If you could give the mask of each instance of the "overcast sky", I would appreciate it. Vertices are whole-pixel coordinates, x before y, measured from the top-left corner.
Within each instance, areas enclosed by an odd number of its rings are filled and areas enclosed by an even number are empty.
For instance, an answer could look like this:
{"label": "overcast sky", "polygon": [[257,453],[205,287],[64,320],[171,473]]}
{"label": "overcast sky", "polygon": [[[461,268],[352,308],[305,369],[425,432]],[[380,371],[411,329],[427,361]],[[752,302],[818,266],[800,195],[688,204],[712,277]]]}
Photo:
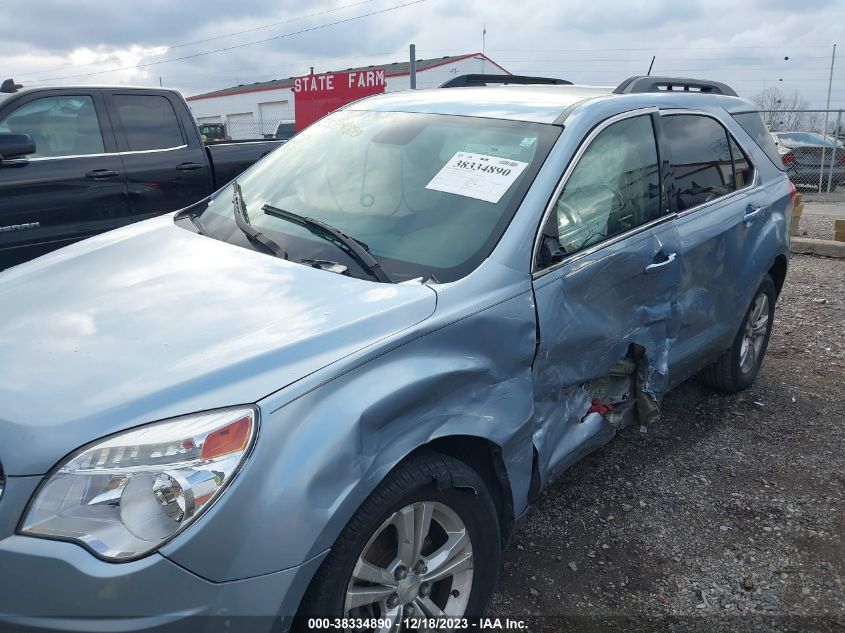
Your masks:
{"label": "overcast sky", "polygon": [[729,82],[744,97],[776,85],[787,93],[797,90],[815,107],[825,107],[832,44],[839,43],[831,103],[832,108],[845,108],[845,2],[839,0],[655,0],[651,1],[567,0],[563,2],[488,0],[407,0],[319,0],[291,2],[260,0],[184,2],[177,0],[119,0],[110,2],[82,0],[0,0],[0,79],[11,76],[24,85],[103,83],[112,84],[158,85],[159,79],[188,96],[233,85],[304,74],[314,65],[316,72],[407,59],[408,44],[415,43],[420,58],[475,52],[482,48],[482,29],[486,24],[486,53],[511,72],[564,77],[579,83],[614,84],[633,74],[645,74],[653,54],[657,57],[652,74],[696,76]]}

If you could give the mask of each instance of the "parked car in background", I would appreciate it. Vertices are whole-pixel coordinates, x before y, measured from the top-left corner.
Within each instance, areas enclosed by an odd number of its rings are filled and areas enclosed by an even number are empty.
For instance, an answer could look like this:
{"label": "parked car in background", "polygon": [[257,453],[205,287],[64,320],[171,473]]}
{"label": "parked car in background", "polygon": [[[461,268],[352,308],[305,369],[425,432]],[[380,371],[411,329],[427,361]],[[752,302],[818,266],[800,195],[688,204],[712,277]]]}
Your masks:
{"label": "parked car in background", "polygon": [[794,167],[794,155],[792,150],[781,144],[776,135],[772,133],[771,135],[774,143],[777,148],[779,154],[784,165],[787,169],[787,173],[792,177],[791,171]]}
{"label": "parked car in background", "polygon": [[100,232],[189,206],[216,190],[281,144],[277,141],[204,145],[183,97],[175,90],[115,87],[75,87],[18,89],[14,82],[5,82],[6,93],[0,91],[0,270]]}
{"label": "parked car in background", "polygon": [[224,123],[202,123],[198,125],[201,138],[204,142],[231,141],[231,139],[226,132],[226,128]]}
{"label": "parked car in background", "polygon": [[772,133],[782,154],[792,180],[795,184],[818,186],[821,180],[822,187],[826,189],[829,177],[831,181],[831,190],[835,189],[837,185],[845,183],[845,143],[833,137],[813,132],[784,131]]}
{"label": "parked car in background", "polygon": [[614,90],[574,85],[517,85],[518,77],[502,76],[511,85],[398,92],[359,100],[311,125],[218,192],[186,209],[92,238],[0,274],[0,306],[13,306],[0,321],[0,459],[6,482],[0,511],[0,624],[31,624],[57,630],[283,631],[297,613],[304,628],[383,631],[473,628],[460,618],[482,615],[494,589],[502,548],[531,503],[568,467],[610,440],[625,424],[650,424],[664,392],[693,375],[724,391],[750,387],[763,362],[786,269],[794,191],[756,106],[722,84],[679,78],[633,77]]}
{"label": "parked car in background", "polygon": [[277,127],[273,137],[278,140],[282,140],[286,141],[291,139],[296,133],[294,122],[280,122]]}

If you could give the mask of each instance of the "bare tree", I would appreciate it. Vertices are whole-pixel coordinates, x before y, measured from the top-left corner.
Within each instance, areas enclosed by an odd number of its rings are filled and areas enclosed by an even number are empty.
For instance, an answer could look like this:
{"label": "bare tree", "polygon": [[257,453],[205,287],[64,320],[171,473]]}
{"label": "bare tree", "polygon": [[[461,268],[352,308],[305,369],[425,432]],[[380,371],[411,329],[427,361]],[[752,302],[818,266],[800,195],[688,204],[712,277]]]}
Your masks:
{"label": "bare tree", "polygon": [[784,130],[817,130],[819,126],[818,113],[800,112],[810,108],[810,104],[795,91],[788,95],[783,93],[778,87],[771,87],[751,97],[753,101],[759,106],[766,125],[773,131]]}

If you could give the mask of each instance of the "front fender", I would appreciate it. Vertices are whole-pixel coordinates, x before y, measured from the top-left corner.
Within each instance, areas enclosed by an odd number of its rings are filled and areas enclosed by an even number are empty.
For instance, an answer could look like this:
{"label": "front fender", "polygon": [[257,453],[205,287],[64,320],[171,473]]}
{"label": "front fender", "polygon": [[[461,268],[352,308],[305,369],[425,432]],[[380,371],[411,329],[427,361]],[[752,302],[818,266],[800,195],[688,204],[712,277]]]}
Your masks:
{"label": "front fender", "polygon": [[530,368],[536,337],[533,297],[527,277],[515,287],[501,287],[496,293],[511,295],[467,316],[440,305],[441,319],[432,318],[426,332],[409,335],[398,345],[364,360],[333,377],[312,380],[312,386],[285,404],[281,393],[259,403],[263,416],[254,454],[219,504],[199,523],[162,551],[169,559],[208,579],[218,581],[254,576],[293,567],[330,549],[352,515],[390,470],[411,452],[435,439],[455,435],[480,437],[500,447],[512,490],[514,510],[518,513],[525,507],[531,477],[533,394]]}

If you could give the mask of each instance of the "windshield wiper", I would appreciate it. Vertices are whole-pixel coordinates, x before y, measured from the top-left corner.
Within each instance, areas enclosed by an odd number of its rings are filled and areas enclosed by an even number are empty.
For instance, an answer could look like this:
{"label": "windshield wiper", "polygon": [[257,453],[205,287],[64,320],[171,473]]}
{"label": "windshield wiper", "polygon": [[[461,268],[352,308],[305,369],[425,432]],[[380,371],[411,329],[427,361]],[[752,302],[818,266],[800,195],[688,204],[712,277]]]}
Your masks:
{"label": "windshield wiper", "polygon": [[380,282],[393,283],[392,279],[385,273],[378,262],[367,250],[365,245],[357,240],[345,234],[338,229],[326,223],[316,219],[299,215],[295,213],[281,209],[269,204],[262,205],[262,210],[268,215],[289,221],[299,225],[318,235],[329,238],[331,242],[339,246],[353,256],[362,266],[368,272]]}
{"label": "windshield wiper", "polygon": [[284,259],[288,258],[287,253],[283,247],[253,227],[249,222],[245,203],[243,197],[241,188],[237,181],[233,181],[233,203],[235,222],[238,227],[250,240],[259,244],[271,253],[280,258]]}

